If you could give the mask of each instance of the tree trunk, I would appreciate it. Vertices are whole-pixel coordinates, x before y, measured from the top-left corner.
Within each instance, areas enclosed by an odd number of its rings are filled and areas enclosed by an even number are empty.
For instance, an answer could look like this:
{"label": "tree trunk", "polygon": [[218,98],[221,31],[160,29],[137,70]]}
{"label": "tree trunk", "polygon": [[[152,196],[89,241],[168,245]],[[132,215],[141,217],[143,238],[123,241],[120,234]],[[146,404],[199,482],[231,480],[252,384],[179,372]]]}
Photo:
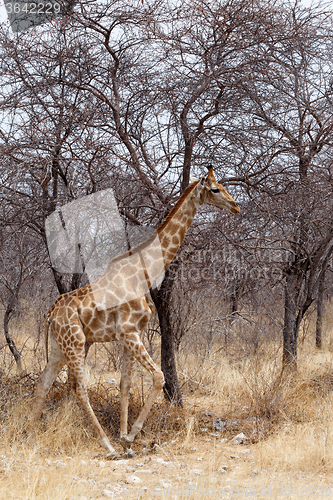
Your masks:
{"label": "tree trunk", "polygon": [[7,306],[4,317],[4,330],[5,338],[11,352],[12,353],[16,363],[18,372],[21,373],[22,371],[22,367],[21,354],[18,350],[13,340],[10,336],[9,331],[9,323],[11,315],[14,310],[15,305],[17,300],[17,295],[18,294],[14,293],[11,298]]}
{"label": "tree trunk", "polygon": [[285,310],[283,334],[283,366],[297,370],[297,349],[298,327],[299,329],[297,318],[297,276],[291,271],[286,275],[285,292]]}
{"label": "tree trunk", "polygon": [[231,295],[230,301],[231,303],[231,315],[234,315],[238,310],[238,299],[237,292],[233,292]]}
{"label": "tree trunk", "polygon": [[233,291],[231,293],[230,297],[230,301],[231,311],[229,317],[230,317],[229,322],[230,325],[232,325],[235,319],[236,314],[234,314],[238,311],[239,293],[239,287],[237,282],[236,284],[235,282]]}
{"label": "tree trunk", "polygon": [[62,274],[57,271],[52,267],[52,270],[56,285],[58,289],[60,295],[61,295],[68,292],[67,288],[63,281],[63,274]]}
{"label": "tree trunk", "polygon": [[322,332],[323,310],[323,303],[324,291],[325,273],[323,273],[320,279],[319,284],[318,290],[317,307],[316,333],[316,347],[320,349],[322,346]]}
{"label": "tree trunk", "polygon": [[170,308],[172,285],[172,279],[171,274],[175,264],[170,266],[165,273],[165,277],[162,283],[160,290],[154,289],[151,291],[151,295],[155,304],[159,320],[161,335],[161,368],[165,378],[165,384],[163,388],[165,397],[168,401],[172,401],[178,406],[183,407],[182,397],[179,384],[176,367],[174,343],[172,326],[170,316]]}

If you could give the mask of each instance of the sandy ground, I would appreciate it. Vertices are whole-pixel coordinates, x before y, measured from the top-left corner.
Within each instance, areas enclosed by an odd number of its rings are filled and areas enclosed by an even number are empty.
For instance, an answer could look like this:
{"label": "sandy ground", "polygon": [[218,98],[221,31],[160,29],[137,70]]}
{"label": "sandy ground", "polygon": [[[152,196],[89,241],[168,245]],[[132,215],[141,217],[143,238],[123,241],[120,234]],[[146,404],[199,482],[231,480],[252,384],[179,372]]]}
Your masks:
{"label": "sandy ground", "polygon": [[134,459],[113,461],[106,460],[102,453],[98,455],[88,451],[71,456],[67,455],[61,450],[50,455],[46,449],[36,453],[25,447],[10,455],[0,455],[0,499],[6,499],[95,500],[110,498],[160,498],[187,499],[232,498],[236,499],[247,498],[257,499],[262,498],[333,498],[333,476],[323,465],[321,470],[314,473],[297,470],[279,471],[280,465],[263,468],[267,463],[267,456],[262,461],[262,453],[266,453],[261,444],[253,445],[238,445],[211,437],[201,437],[186,446],[175,443],[164,444],[157,453],[141,454]]}

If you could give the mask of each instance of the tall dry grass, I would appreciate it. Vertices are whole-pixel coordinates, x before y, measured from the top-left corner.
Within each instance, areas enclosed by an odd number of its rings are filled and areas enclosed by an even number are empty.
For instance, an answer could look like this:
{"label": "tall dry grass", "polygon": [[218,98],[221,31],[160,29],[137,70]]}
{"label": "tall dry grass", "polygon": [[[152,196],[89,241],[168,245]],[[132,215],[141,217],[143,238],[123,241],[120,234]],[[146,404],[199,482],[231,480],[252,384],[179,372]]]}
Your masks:
{"label": "tall dry grass", "polygon": [[[229,440],[241,431],[248,437],[253,461],[242,463],[234,477],[240,481],[251,481],[261,487],[267,483],[266,470],[271,481],[279,481],[292,471],[291,483],[300,477],[325,477],[333,471],[332,423],[333,411],[333,370],[331,312],[327,307],[324,348],[320,351],[314,350],[313,319],[304,325],[300,337],[298,373],[281,373],[281,345],[271,339],[262,341],[253,349],[240,341],[221,349],[219,338],[209,344],[209,352],[187,348],[178,350],[177,358],[180,380],[184,397],[184,409],[166,403],[161,395],[153,407],[142,432],[134,446],[142,462],[142,449],[168,443],[165,448],[176,465],[185,458],[194,461],[198,455],[206,453],[210,457],[206,465],[206,479],[201,481],[202,487],[222,482],[215,472],[227,453],[219,440],[223,438]],[[99,498],[96,493],[88,493],[84,478],[89,481],[89,469],[94,452],[103,458],[103,452],[94,437],[90,423],[77,402],[68,395],[67,372],[63,371],[48,395],[37,434],[37,449],[28,443],[27,429],[33,403],[33,390],[45,360],[43,345],[36,346],[36,339],[32,336],[27,340],[19,328],[15,340],[22,353],[26,372],[20,376],[16,375],[15,365],[6,349],[0,350],[1,377],[0,382],[0,498],[43,499]],[[87,361],[86,376],[91,402],[100,421],[116,447],[119,433],[119,370],[120,352],[111,353],[101,346],[93,346]],[[147,395],[151,382],[149,376],[136,365],[131,393],[129,420],[133,423]],[[214,427],[214,418],[221,418],[226,424],[218,439],[210,436],[218,434]],[[150,347],[158,363],[158,338]],[[96,483],[99,472],[95,465],[91,465]],[[116,466],[109,465],[110,471],[116,476]],[[147,484],[155,484],[152,477]],[[182,478],[180,465],[177,473]]]}

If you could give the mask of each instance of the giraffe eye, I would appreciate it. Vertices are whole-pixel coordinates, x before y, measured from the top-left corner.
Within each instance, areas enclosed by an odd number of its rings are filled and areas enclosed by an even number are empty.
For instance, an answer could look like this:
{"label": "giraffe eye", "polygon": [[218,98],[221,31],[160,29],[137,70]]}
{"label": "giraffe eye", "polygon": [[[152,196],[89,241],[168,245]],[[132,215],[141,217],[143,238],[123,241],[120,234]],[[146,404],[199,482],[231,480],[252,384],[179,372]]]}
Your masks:
{"label": "giraffe eye", "polygon": [[218,193],[221,191],[217,188],[213,188],[210,190],[214,193]]}

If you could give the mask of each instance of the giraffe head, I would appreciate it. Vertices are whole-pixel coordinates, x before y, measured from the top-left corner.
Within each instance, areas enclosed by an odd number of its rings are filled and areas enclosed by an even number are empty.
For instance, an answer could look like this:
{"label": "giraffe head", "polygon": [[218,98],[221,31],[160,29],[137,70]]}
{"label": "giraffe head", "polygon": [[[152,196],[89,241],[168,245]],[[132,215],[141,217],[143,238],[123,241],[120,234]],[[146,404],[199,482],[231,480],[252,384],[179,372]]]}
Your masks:
{"label": "giraffe head", "polygon": [[230,212],[235,213],[239,213],[240,209],[236,202],[233,199],[221,184],[216,181],[213,171],[213,169],[210,165],[208,168],[208,174],[206,177],[202,177],[199,184],[201,189],[200,196],[200,204],[210,204],[222,208],[227,208]]}

